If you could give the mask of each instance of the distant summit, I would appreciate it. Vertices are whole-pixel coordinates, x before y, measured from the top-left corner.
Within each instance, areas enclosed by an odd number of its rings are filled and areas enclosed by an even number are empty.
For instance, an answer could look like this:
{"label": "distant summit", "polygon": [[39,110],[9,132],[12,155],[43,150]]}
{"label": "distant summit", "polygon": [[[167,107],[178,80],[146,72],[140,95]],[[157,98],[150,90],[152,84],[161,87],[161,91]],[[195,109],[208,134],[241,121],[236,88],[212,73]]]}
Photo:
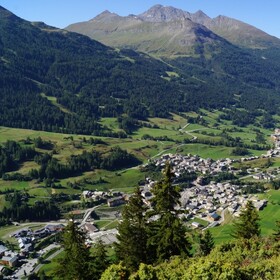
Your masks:
{"label": "distant summit", "polygon": [[169,6],[155,5],[147,11],[139,15],[131,15],[124,17],[105,11],[91,20],[86,22],[79,23],[68,26],[66,30],[77,32],[86,35],[99,41],[109,46],[125,48],[129,48],[158,56],[170,57],[170,56],[193,55],[195,54],[197,46],[200,45],[202,49],[207,45],[215,45],[226,44],[225,40],[214,33],[205,26],[192,20],[192,18],[198,18],[202,21],[212,20],[207,17],[204,13],[200,11],[194,14],[189,13]]}
{"label": "distant summit", "polygon": [[155,5],[147,11],[143,13],[138,16],[140,18],[144,21],[151,22],[168,22],[176,20],[181,20],[187,18],[189,18],[190,14],[180,9],[175,8],[170,6],[166,7],[161,5]]}
{"label": "distant summit", "polygon": [[[221,39],[226,40],[233,44],[247,48],[257,49],[261,49],[273,47],[280,47],[280,39],[272,36],[244,22],[221,15],[213,19],[200,10],[195,13],[191,13],[170,6],[156,5],[145,12],[138,15],[131,15],[123,17],[109,11],[105,11],[91,20],[87,22],[76,23],[66,27],[67,30],[77,32],[88,36],[112,47],[127,47],[135,50],[147,52],[154,55],[164,56],[177,55],[192,55],[198,44],[202,44],[201,47],[204,48],[203,44],[210,42],[203,35],[209,34],[212,39],[215,37],[218,41],[211,44],[217,45]],[[182,45],[188,47],[182,50]]]}

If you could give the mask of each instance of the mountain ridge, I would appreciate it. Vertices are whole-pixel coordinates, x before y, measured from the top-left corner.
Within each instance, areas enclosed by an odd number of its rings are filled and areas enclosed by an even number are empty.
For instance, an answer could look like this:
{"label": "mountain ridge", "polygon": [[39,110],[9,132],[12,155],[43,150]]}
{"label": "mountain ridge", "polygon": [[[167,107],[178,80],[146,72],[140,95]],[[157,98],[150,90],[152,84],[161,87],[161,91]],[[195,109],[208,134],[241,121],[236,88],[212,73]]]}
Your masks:
{"label": "mountain ridge", "polygon": [[[202,25],[194,22],[187,18],[171,22],[157,23],[152,29],[149,23],[136,18],[132,15],[126,18],[130,26],[141,21],[142,31],[154,32],[159,27],[164,34],[167,30],[172,37],[162,38],[160,33],[157,43],[161,46],[173,47],[174,40],[180,41],[180,35],[174,31],[180,29],[181,33],[189,36],[187,41],[181,41],[182,56],[171,59],[156,59],[142,52],[136,52],[130,48],[114,49],[80,34],[48,26],[41,22],[30,22],[17,17],[13,21],[13,15],[3,10],[0,17],[0,125],[5,126],[69,133],[122,137],[127,137],[124,132],[112,133],[109,127],[102,126],[99,121],[104,117],[117,117],[120,122],[141,125],[142,121],[150,117],[170,117],[170,113],[181,113],[203,109],[243,108],[258,116],[265,111],[272,113],[278,112],[280,105],[279,91],[280,85],[280,66],[276,62],[270,63],[271,58],[268,53],[266,59],[233,45]],[[187,56],[184,51],[189,48],[195,56]],[[187,46],[192,39],[195,45]],[[178,54],[178,49],[174,49],[174,54]],[[143,39],[140,31],[138,38]],[[146,42],[148,49],[150,42]],[[114,28],[121,29],[120,25]],[[132,24],[130,18],[134,19]]]}
{"label": "mountain ridge", "polygon": [[[174,7],[170,6],[155,5],[146,11],[138,15],[127,16],[123,17],[111,12],[110,15],[102,13],[88,22],[83,22],[76,24],[71,24],[65,28],[68,30],[81,33],[106,44],[114,47],[129,46],[127,40],[124,39],[122,34],[118,40],[119,30],[125,31],[130,37],[132,42],[130,47],[140,51],[145,51],[145,49],[137,48],[133,47],[134,41],[133,32],[130,28],[132,25],[134,29],[138,25],[141,30],[143,23],[150,24],[150,29],[155,28],[155,32],[161,32],[161,30],[155,27],[159,23],[171,24],[176,21],[182,21],[188,19],[197,24],[202,25],[219,36],[238,46],[248,48],[255,48],[280,47],[280,39],[270,35],[259,29],[251,25],[235,19],[220,15],[214,18],[211,18],[202,11],[200,10],[194,13],[190,13]],[[143,40],[146,40],[152,36],[149,32]],[[100,15],[102,15],[102,25],[100,21]],[[110,27],[109,21],[115,28]],[[126,41],[122,44],[122,40]]]}

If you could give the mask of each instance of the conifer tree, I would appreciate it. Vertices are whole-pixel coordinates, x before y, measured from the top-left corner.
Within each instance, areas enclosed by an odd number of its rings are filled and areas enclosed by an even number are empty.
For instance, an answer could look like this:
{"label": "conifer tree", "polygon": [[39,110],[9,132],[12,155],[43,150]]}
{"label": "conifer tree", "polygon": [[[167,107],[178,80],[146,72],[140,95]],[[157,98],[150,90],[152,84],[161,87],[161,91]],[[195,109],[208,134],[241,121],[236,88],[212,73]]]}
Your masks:
{"label": "conifer tree", "polygon": [[103,242],[100,238],[94,246],[93,251],[94,249],[93,256],[93,271],[95,272],[94,277],[92,280],[96,279],[96,280],[100,279],[102,273],[106,270],[109,265],[109,262],[106,249],[104,242]]}
{"label": "conifer tree", "polygon": [[159,263],[164,261],[175,255],[179,255],[186,256],[190,254],[191,245],[186,236],[186,230],[178,216],[179,211],[174,208],[180,205],[180,193],[178,188],[172,184],[172,174],[170,165],[167,163],[164,174],[164,179],[158,182],[154,187],[152,191],[154,195],[152,202],[154,205],[154,211],[151,212],[151,221],[149,224],[149,235],[148,244],[150,261]]}
{"label": "conifer tree", "polygon": [[128,204],[124,208],[122,214],[122,221],[118,227],[119,234],[117,235],[118,241],[115,246],[116,246],[116,252],[118,259],[123,261],[128,269],[132,271],[136,270],[141,262],[145,263],[147,255],[146,246],[147,242],[146,223],[145,212],[147,208],[143,201],[140,190],[138,187],[130,198]]}
{"label": "conifer tree", "polygon": [[260,236],[260,232],[259,219],[260,221],[259,215],[257,211],[252,202],[252,201],[248,200],[246,207],[242,210],[240,215],[238,219],[234,223],[234,230],[232,234],[233,237],[238,238],[249,239],[253,237],[257,237]]}
{"label": "conifer tree", "polygon": [[207,229],[204,233],[199,236],[199,250],[201,255],[203,256],[207,256],[211,251],[214,247],[214,240],[210,231],[208,230]]}
{"label": "conifer tree", "polygon": [[63,237],[63,247],[65,252],[64,257],[59,260],[59,263],[54,272],[55,277],[59,279],[72,280],[82,280],[91,279],[92,273],[90,266],[90,262],[91,260],[89,250],[85,245],[85,235],[75,224],[71,219],[68,224],[64,230]]}

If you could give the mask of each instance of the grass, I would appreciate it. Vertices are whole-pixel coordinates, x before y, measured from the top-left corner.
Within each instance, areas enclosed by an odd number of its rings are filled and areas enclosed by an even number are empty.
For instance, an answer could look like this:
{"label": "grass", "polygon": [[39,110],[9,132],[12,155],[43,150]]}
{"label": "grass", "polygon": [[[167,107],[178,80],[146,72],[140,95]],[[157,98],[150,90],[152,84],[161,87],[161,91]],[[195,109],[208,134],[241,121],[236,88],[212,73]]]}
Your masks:
{"label": "grass", "polygon": [[232,240],[232,236],[231,235],[233,231],[233,226],[232,224],[228,224],[223,226],[218,226],[210,229],[210,231],[214,239],[215,243],[215,244],[219,244]]}
{"label": "grass", "polygon": [[[261,235],[264,236],[271,235],[276,227],[275,222],[280,219],[280,190],[276,191],[277,190],[271,190],[266,193],[258,195],[260,199],[268,199],[268,204],[263,210],[259,212],[260,220]],[[227,224],[216,227],[210,229],[216,243],[219,244],[223,242],[228,241],[232,239],[231,234],[233,231],[233,219],[229,217],[226,217]]]}
{"label": "grass", "polygon": [[119,223],[118,220],[102,220],[98,221],[95,221],[95,225],[101,230],[101,229],[104,230],[108,230],[116,228]]}
{"label": "grass", "polygon": [[172,150],[169,152],[187,154],[189,153],[195,155],[199,155],[200,157],[207,158],[217,159],[230,157],[232,150],[232,148],[221,146],[211,146],[203,144],[186,144],[188,145],[181,146],[181,147],[174,150]]}
{"label": "grass", "polygon": [[[231,129],[236,127],[231,122],[223,120],[217,124],[217,118],[224,112],[215,110],[211,111],[201,110],[203,118],[208,124],[190,124],[185,127],[187,123],[187,117],[198,117],[198,113],[190,112],[182,115],[171,114],[171,119],[155,118],[148,118],[147,123],[158,126],[158,128],[143,127],[133,133],[130,138],[122,139],[115,138],[95,137],[103,140],[108,145],[97,145],[93,146],[82,141],[84,137],[87,139],[92,136],[76,135],[70,135],[57,133],[0,127],[0,144],[10,139],[18,141],[31,137],[31,139],[40,137],[45,140],[53,143],[55,151],[54,157],[62,163],[66,163],[68,158],[72,155],[80,154],[84,151],[97,150],[105,155],[111,147],[118,146],[133,154],[145,164],[148,160],[166,153],[196,154],[204,158],[211,158],[215,160],[222,158],[238,158],[231,155],[233,148],[222,146],[214,146],[196,143],[182,144],[185,139],[192,139],[194,135],[199,139],[203,139],[220,140],[221,136],[216,136],[221,133],[223,129]],[[102,170],[96,170],[82,173],[76,176],[63,179],[59,182],[64,188],[58,189],[44,188],[44,183],[38,184],[35,180],[28,182],[6,181],[0,180],[0,190],[3,191],[7,189],[20,190],[26,190],[31,196],[30,203],[33,204],[37,200],[44,200],[48,199],[52,193],[60,193],[73,194],[80,193],[83,189],[96,190],[117,190],[128,193],[132,193],[139,182],[145,178],[145,174],[136,168],[113,172]],[[240,137],[244,142],[248,143],[254,140],[256,134],[254,126],[248,126],[237,132],[226,132],[233,137]],[[103,125],[114,131],[119,131],[118,122],[116,118],[102,118],[99,122]],[[23,174],[27,174],[32,168],[40,168],[35,162],[30,161],[23,164],[18,171]],[[165,136],[173,140],[170,141],[142,140],[143,134],[148,134],[154,137],[161,137]],[[68,182],[74,183],[75,182],[82,183],[81,189],[73,189],[68,186]],[[98,182],[101,177],[105,182],[89,184],[83,184],[85,178]],[[273,131],[257,128],[268,137]],[[273,161],[273,167],[280,167],[280,158]],[[260,155],[264,151],[258,151],[250,150],[252,155]],[[5,202],[3,196],[0,196],[0,209],[3,207]],[[55,102],[55,98],[47,97],[51,102]],[[41,153],[52,151],[37,150]],[[184,127],[184,133],[178,130]],[[168,73],[172,76],[174,73]]]}
{"label": "grass", "polygon": [[53,273],[55,268],[58,264],[59,263],[57,263],[60,258],[64,258],[63,257],[65,254],[65,252],[63,251],[55,257],[48,263],[43,265],[42,268],[41,268],[39,273],[43,271],[45,272],[46,276],[51,276],[52,278],[50,279],[58,280],[58,278],[51,274]]}
{"label": "grass", "polygon": [[210,223],[202,219],[196,218],[195,218],[190,221],[192,222],[196,222],[200,224],[205,227]]}
{"label": "grass", "polygon": [[100,122],[98,122],[104,126],[106,126],[110,129],[114,131],[120,131],[118,123],[117,118],[102,118]]}
{"label": "grass", "polygon": [[5,240],[3,241],[8,241],[14,244],[18,244],[15,239],[15,238],[9,236],[13,233],[21,229],[26,228],[30,228],[34,230],[34,229],[38,229],[43,227],[43,224],[37,223],[31,223],[27,225],[26,224],[24,225],[14,226],[16,225],[6,226],[1,226],[0,229],[0,239]]}
{"label": "grass", "polygon": [[0,195],[0,210],[1,212],[6,205],[5,196],[6,195]]}
{"label": "grass", "polygon": [[57,102],[57,98],[53,96],[48,96],[43,93],[40,95],[50,101],[53,105],[59,108],[62,112],[70,114],[71,112],[66,108]]}
{"label": "grass", "polygon": [[[145,179],[145,174],[141,173],[139,169],[129,169],[121,171],[113,172],[102,170],[98,170],[91,172],[89,176],[86,176],[92,180],[98,180],[101,178],[106,182],[102,183],[98,183],[93,185],[86,184],[84,188],[91,190],[109,190],[122,191],[128,193],[132,193],[137,186],[139,181]],[[68,180],[70,179],[61,180],[61,182],[64,186]],[[79,181],[76,176],[72,181]],[[79,178],[82,179],[86,177],[82,176]],[[66,190],[64,189],[61,191],[65,192]]]}
{"label": "grass", "polygon": [[33,183],[32,182],[18,181],[5,181],[0,179],[0,190],[3,191],[8,190],[6,189],[21,190],[30,189],[33,185]]}

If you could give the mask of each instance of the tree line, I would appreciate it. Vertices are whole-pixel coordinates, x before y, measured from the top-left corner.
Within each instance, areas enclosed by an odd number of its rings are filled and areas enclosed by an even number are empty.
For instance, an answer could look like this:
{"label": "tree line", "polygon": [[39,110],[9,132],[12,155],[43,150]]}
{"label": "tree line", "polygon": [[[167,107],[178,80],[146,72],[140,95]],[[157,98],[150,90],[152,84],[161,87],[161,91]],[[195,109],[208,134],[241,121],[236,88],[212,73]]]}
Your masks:
{"label": "tree line", "polygon": [[[130,198],[122,213],[122,221],[118,227],[118,241],[115,245],[117,260],[112,264],[108,263],[108,258],[102,249],[102,257],[92,257],[85,245],[85,234],[79,230],[71,220],[69,223],[68,228],[63,237],[63,245],[66,251],[66,255],[60,259],[54,272],[58,279],[68,279],[71,274],[72,279],[100,279],[104,280],[111,279],[115,280],[150,279],[201,279],[206,276],[210,279],[247,279],[251,280],[262,279],[278,279],[280,272],[279,268],[280,222],[277,222],[274,234],[270,237],[265,239],[260,236],[259,214],[250,199],[235,221],[231,235],[235,240],[215,246],[211,232],[207,230],[202,233],[196,234],[196,242],[192,237],[191,232],[185,228],[178,216],[182,214],[178,209],[180,195],[177,187],[172,184],[172,174],[169,166],[167,166],[163,178],[153,188],[154,197],[151,202],[154,207],[150,208],[144,203],[139,187]],[[92,251],[101,256],[99,248]],[[72,258],[79,255],[79,259]],[[72,242],[76,242],[74,247]],[[99,241],[98,246],[102,246]]]}
{"label": "tree line", "polygon": [[60,210],[57,206],[54,201],[50,200],[51,201],[36,201],[34,205],[28,205],[28,198],[29,200],[28,194],[15,191],[12,193],[8,193],[5,195],[5,199],[8,203],[8,206],[4,206],[3,209],[0,213],[0,224],[3,225],[10,224],[11,221],[45,221],[56,220],[60,218]]}
{"label": "tree line", "polygon": [[[58,179],[65,178],[87,171],[95,169],[104,169],[113,171],[133,166],[140,164],[140,161],[133,155],[118,147],[113,147],[105,154],[93,150],[89,152],[85,151],[80,155],[73,155],[69,157],[66,164],[62,164],[49,153],[39,153],[34,148],[49,149],[52,147],[52,143],[48,141],[44,141],[39,137],[32,140],[27,138],[25,141],[25,145],[21,145],[17,142],[9,140],[0,146],[0,175],[5,180],[29,181],[33,179],[37,179],[41,180],[48,179]],[[32,169],[25,175],[18,172],[7,174],[7,172],[16,171],[20,164],[29,160],[33,160],[40,165],[40,169]],[[106,143],[97,139],[90,138],[89,140],[82,140],[92,144],[102,144]],[[34,146],[27,146],[33,142]]]}

